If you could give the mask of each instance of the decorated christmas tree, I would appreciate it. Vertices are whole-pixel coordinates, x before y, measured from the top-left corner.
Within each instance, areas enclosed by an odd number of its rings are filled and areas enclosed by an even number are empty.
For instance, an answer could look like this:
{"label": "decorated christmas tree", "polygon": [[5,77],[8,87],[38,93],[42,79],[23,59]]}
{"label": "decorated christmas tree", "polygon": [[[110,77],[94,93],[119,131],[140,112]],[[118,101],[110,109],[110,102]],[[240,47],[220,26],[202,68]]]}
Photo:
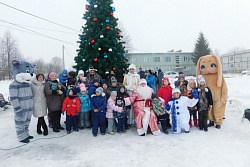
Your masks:
{"label": "decorated christmas tree", "polygon": [[123,71],[126,71],[129,65],[124,48],[125,48],[125,42],[123,41],[123,37],[117,23],[118,19],[114,17],[115,9],[112,5],[113,1],[111,0],[89,0],[85,7],[86,11],[82,18],[86,21],[83,27],[83,32],[79,37],[80,41],[78,41],[79,45],[78,54],[75,58],[76,65],[74,67],[77,71],[81,70],[86,71],[90,68],[97,69],[98,74],[105,78],[113,71],[117,76],[121,76],[123,73]]}

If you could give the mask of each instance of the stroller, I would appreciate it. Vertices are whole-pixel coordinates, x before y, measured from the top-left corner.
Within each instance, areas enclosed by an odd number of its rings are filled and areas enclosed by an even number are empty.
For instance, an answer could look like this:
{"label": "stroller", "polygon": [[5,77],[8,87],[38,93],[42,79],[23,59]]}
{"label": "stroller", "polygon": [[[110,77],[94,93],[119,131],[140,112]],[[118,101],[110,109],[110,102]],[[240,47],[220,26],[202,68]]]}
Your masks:
{"label": "stroller", "polygon": [[3,108],[4,112],[7,108],[8,110],[8,105],[10,105],[10,102],[6,101],[3,95],[0,93],[0,108]]}

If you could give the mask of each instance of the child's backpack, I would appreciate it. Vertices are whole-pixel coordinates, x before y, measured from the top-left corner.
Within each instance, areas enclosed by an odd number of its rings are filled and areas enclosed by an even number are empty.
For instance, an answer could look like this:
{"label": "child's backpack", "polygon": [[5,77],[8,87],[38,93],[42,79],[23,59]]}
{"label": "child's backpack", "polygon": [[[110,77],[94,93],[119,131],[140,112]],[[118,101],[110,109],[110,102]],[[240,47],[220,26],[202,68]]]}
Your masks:
{"label": "child's backpack", "polygon": [[242,122],[244,118],[247,118],[250,122],[250,108],[246,109],[245,108],[242,120]]}

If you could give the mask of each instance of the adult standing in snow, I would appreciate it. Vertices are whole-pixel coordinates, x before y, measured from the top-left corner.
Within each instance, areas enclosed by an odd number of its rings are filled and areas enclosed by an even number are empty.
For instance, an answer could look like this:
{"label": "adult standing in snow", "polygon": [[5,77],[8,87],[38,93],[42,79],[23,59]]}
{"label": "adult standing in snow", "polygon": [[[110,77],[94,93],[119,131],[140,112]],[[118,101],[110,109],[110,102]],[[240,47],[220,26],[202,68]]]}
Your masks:
{"label": "adult standing in snow", "polygon": [[90,83],[93,83],[94,80],[98,80],[98,81],[101,85],[102,81],[102,77],[97,73],[96,72],[97,70],[93,68],[89,68],[88,72],[89,70],[89,72],[86,76],[86,77]]}
{"label": "adult standing in snow", "polygon": [[158,88],[159,90],[162,86],[162,80],[164,76],[164,75],[161,69],[159,69],[158,72]]}
{"label": "adult standing in snow", "polygon": [[132,95],[130,97],[124,98],[126,107],[127,106],[133,104],[134,113],[135,117],[136,126],[138,134],[138,135],[143,136],[145,136],[147,133],[148,125],[154,135],[160,135],[161,133],[158,127],[157,122],[157,118],[153,110],[151,110],[152,106],[151,101],[151,96],[154,91],[153,90],[153,89],[148,86],[147,87],[147,83],[145,79],[141,79],[139,83],[141,85],[136,89],[134,90]]}
{"label": "adult standing in snow", "polygon": [[[48,129],[45,121],[43,117],[47,115],[47,108],[46,99],[44,91],[45,85],[45,76],[42,74],[37,74],[36,76],[36,80],[32,81],[31,87],[32,87],[34,103],[34,107],[33,116],[37,118],[38,118],[37,127],[37,133],[39,134],[48,135]],[[42,133],[41,128],[42,127],[44,131]]]}
{"label": "adult standing in snow", "polygon": [[145,70],[146,77],[147,85],[153,89],[156,94],[156,87],[157,77],[153,74],[151,70],[147,70],[146,72]]}
{"label": "adult standing in snow", "polygon": [[[132,95],[133,90],[137,88],[139,85],[140,77],[136,72],[136,68],[135,64],[130,64],[128,68],[129,70],[128,75],[127,73],[124,77],[123,84],[125,87],[129,96]],[[129,113],[129,117],[128,124],[130,125],[134,124],[133,115],[133,110],[132,108],[127,112]]]}

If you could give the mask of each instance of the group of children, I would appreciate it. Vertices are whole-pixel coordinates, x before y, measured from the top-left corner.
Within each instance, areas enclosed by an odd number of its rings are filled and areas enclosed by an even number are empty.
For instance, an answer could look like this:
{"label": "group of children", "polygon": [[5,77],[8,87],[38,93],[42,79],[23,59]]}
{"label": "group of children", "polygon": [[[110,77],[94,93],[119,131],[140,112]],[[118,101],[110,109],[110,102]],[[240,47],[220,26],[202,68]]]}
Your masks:
{"label": "group of children", "polygon": [[[51,121],[54,133],[64,129],[60,123],[61,113],[66,113],[66,127],[67,133],[71,133],[73,127],[73,131],[79,131],[79,129],[92,129],[93,136],[96,137],[98,133],[98,127],[100,127],[101,134],[104,135],[107,133],[113,135],[115,132],[120,133],[125,133],[128,128],[127,119],[128,121],[128,112],[132,106],[125,106],[124,98],[129,97],[124,86],[119,86],[117,81],[115,78],[111,78],[109,83],[103,80],[101,85],[99,79],[94,79],[90,83],[84,75],[84,72],[80,70],[77,76],[70,76],[65,69],[59,77],[59,83],[57,80],[57,75],[53,72],[48,75],[48,80],[45,84],[45,92],[50,120]],[[200,75],[197,88],[196,84],[194,80],[185,81],[185,75],[181,75],[175,85],[177,89],[172,89],[171,85],[168,78],[162,78],[162,86],[157,93],[152,94],[152,107],[151,111],[155,112],[162,127],[163,133],[168,134],[168,130],[167,129],[172,127],[172,132],[179,132],[178,128],[180,129],[184,129],[187,134],[189,131],[189,127],[192,127],[192,118],[193,116],[194,125],[207,132],[208,130],[207,126],[208,112],[211,108],[213,104],[212,95],[208,87],[206,87],[204,78]],[[182,101],[189,101],[185,98],[192,99],[195,97],[194,100],[184,104]],[[188,119],[184,119],[184,115],[188,115]],[[170,124],[170,114],[171,116],[172,124]],[[68,75],[66,80],[64,75]],[[179,108],[185,108],[183,109],[179,111]],[[197,111],[198,113],[198,122],[197,119]],[[176,104],[180,101],[180,105]],[[186,109],[189,113],[187,114]],[[180,125],[177,126],[178,122]]]}

